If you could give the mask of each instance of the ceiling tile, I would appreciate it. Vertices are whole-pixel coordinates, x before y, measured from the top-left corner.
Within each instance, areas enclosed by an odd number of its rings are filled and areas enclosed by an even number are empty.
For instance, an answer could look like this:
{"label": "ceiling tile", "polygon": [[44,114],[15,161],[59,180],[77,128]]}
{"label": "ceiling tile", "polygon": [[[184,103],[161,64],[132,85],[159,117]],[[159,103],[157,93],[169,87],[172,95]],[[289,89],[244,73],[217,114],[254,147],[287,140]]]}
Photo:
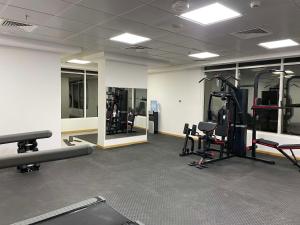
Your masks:
{"label": "ceiling tile", "polygon": [[174,58],[182,57],[184,55],[172,53],[167,53],[159,56],[162,56],[160,57]]}
{"label": "ceiling tile", "polygon": [[122,18],[118,18],[110,21],[101,25],[103,27],[111,29],[118,30],[121,32],[127,32],[139,35],[148,37],[152,39],[155,38],[160,37],[167,34],[169,32],[162,31],[164,30],[153,28],[155,27],[148,26],[144,24],[130,20]]}
{"label": "ceiling tile", "polygon": [[[174,13],[172,6],[174,2],[174,0],[165,0],[163,1],[159,0],[155,0],[151,2],[150,5],[157,7],[161,9],[169,11],[173,13]],[[195,9],[208,4],[213,1],[206,0],[204,1],[194,0],[190,0],[188,1],[189,5],[189,10]]]}
{"label": "ceiling tile", "polygon": [[74,4],[80,3],[82,0],[62,0],[62,1]]}
{"label": "ceiling tile", "polygon": [[212,51],[219,50],[223,49],[223,46],[219,43],[215,44],[210,44],[206,42],[201,41],[193,39],[191,39],[184,42],[182,42],[179,44],[178,45],[188,48],[195,51]]}
{"label": "ceiling tile", "polygon": [[44,13],[55,14],[64,9],[71,5],[70,4],[59,0],[50,0],[52,1],[46,0],[11,0],[10,2],[9,0],[9,5],[16,6],[26,9],[42,12]]}
{"label": "ceiling tile", "polygon": [[173,45],[169,45],[167,46],[161,47],[160,50],[166,51],[172,53],[180,54],[182,55],[186,55],[190,54],[191,50],[192,49],[177,46]]}
{"label": "ceiling tile", "polygon": [[69,8],[64,12],[61,15],[60,13],[60,17],[84,23],[89,23],[87,24],[93,25],[104,22],[105,21],[112,18],[112,15],[107,13],[101,12],[84,7],[83,6],[73,5],[73,6]]}
{"label": "ceiling tile", "polygon": [[[5,5],[0,3],[0,12],[4,9]],[[1,1],[2,0],[0,0],[0,1]]]}
{"label": "ceiling tile", "polygon": [[167,52],[157,49],[147,49],[146,52],[150,55],[162,55],[167,53]]}
{"label": "ceiling tile", "polygon": [[[19,8],[20,7],[7,6],[0,16],[4,18],[15,20],[21,22],[30,23],[36,25],[43,25],[54,16],[50,16],[52,15],[37,12],[25,9]],[[28,15],[27,20],[26,19],[26,15]]]}
{"label": "ceiling tile", "polygon": [[34,29],[34,33],[48,36],[56,38],[60,38],[63,39],[72,34],[73,33],[65,31],[52,28],[47,27],[43,27],[42,26],[38,27],[35,31]]}
{"label": "ceiling tile", "polygon": [[155,40],[151,40],[151,41],[143,43],[141,44],[144,46],[156,49],[158,49],[164,46],[165,46],[169,45],[167,43]]}
{"label": "ceiling tile", "polygon": [[67,31],[75,32],[79,32],[85,29],[89,26],[88,24],[75,21],[66,19],[59,17],[53,17],[45,24],[50,27],[59,29]]}
{"label": "ceiling tile", "polygon": [[43,41],[55,42],[56,43],[61,43],[61,39],[59,39],[52,37],[39,34],[35,33],[19,32],[14,32],[8,35],[11,35],[19,37],[31,39]]}
{"label": "ceiling tile", "polygon": [[148,5],[144,5],[146,6],[140,7],[140,8],[122,16],[122,17],[136,21],[146,24],[151,25],[158,23],[166,17],[171,15],[167,12],[150,6]]}
{"label": "ceiling tile", "polygon": [[192,38],[184,36],[180,34],[172,33],[169,32],[168,34],[161,37],[160,40],[161,40],[168,43],[173,44],[178,44],[186,42],[190,40]]}
{"label": "ceiling tile", "polygon": [[65,43],[68,44],[79,46],[80,46],[86,49],[90,49],[94,48],[95,49],[99,48],[103,48],[102,42],[90,36],[85,34],[81,34],[73,37],[67,40],[65,40]]}
{"label": "ceiling tile", "polygon": [[105,39],[109,39],[109,38],[117,35],[120,34],[120,31],[112,29],[106,28],[99,26],[97,26],[90,29],[85,32],[84,33],[88,35],[90,35],[96,38],[100,38],[98,37]]}
{"label": "ceiling tile", "polygon": [[138,0],[144,3],[147,3],[148,4],[155,1],[156,0]]}
{"label": "ceiling tile", "polygon": [[135,8],[140,6],[144,4],[143,3],[137,0],[121,0],[123,1],[117,0],[100,0],[102,1],[96,0],[84,0],[79,3],[79,4],[90,8],[106,12],[114,14],[120,14],[134,9]]}

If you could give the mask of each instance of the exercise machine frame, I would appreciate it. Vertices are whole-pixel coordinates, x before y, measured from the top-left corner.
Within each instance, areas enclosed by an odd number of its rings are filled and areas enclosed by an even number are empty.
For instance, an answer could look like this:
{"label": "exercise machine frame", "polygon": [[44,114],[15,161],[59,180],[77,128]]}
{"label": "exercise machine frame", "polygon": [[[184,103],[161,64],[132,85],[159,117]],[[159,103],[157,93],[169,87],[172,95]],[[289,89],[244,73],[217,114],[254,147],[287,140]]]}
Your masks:
{"label": "exercise machine frame", "polygon": [[[228,110],[229,116],[227,140],[223,139],[224,141],[224,148],[226,148],[226,157],[223,153],[224,153],[223,149],[219,150],[220,154],[218,158],[210,159],[206,160],[203,156],[199,161],[201,163],[191,163],[188,165],[196,166],[201,169],[207,164],[229,159],[233,157],[238,157],[252,160],[270,164],[274,164],[274,161],[271,161],[257,157],[255,153],[249,156],[247,153],[248,148],[247,145],[247,125],[246,118],[248,102],[248,89],[241,89],[238,85],[237,87],[229,81],[230,77],[236,80],[236,78],[232,76],[225,77],[220,75],[216,75],[211,78],[204,78],[199,81],[199,83],[205,81],[218,80],[220,83],[220,90],[212,92],[210,96],[208,107],[208,121],[212,121],[212,98],[215,97],[221,98],[224,101],[226,101],[226,109]],[[189,138],[186,133],[185,144]],[[190,154],[182,154],[182,156],[188,155]],[[201,156],[201,154],[197,154]]]}

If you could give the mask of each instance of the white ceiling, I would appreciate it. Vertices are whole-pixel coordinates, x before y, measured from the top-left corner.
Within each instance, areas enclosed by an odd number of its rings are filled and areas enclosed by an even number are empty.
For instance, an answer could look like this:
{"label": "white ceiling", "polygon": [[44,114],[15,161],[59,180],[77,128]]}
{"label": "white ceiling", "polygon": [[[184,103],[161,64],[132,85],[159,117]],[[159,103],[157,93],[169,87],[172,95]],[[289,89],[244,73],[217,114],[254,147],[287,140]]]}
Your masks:
{"label": "white ceiling", "polygon": [[[300,0],[263,0],[260,8],[250,9],[249,4],[250,0],[217,0],[220,2],[242,13],[243,17],[207,26],[202,26],[179,18],[171,11],[172,0],[44,0],[0,0],[0,17],[35,24],[40,26],[31,33],[14,32],[10,34],[17,36],[49,41],[82,47],[85,53],[92,53],[104,51],[164,60],[176,65],[192,63],[193,59],[187,56],[190,52],[205,51],[215,52],[221,55],[217,60],[224,59],[257,55],[271,52],[256,45],[261,42],[286,38],[291,38],[300,42],[300,28],[299,24],[300,14]],[[128,45],[108,41],[109,38],[123,32],[129,32],[149,37],[153,40],[142,44],[153,49],[140,51],[126,49]],[[255,27],[263,28],[273,33],[268,36],[245,40],[229,35],[233,33]],[[217,1],[207,0],[190,0],[190,10]],[[300,47],[294,47],[290,50],[300,50]],[[276,53],[282,50],[271,50]]]}

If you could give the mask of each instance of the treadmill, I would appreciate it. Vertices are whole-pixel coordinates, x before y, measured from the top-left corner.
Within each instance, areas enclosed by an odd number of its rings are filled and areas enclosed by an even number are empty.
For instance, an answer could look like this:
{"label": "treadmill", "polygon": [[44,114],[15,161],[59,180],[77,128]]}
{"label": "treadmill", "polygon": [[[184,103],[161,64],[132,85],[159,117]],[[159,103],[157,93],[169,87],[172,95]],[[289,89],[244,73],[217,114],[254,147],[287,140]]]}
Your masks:
{"label": "treadmill", "polygon": [[41,224],[46,225],[109,225],[145,225],[138,221],[133,221],[124,216],[108,205],[103,197],[98,196],[98,197],[93,198],[71,205],[51,212],[29,219],[12,224],[10,225],[37,225]]}

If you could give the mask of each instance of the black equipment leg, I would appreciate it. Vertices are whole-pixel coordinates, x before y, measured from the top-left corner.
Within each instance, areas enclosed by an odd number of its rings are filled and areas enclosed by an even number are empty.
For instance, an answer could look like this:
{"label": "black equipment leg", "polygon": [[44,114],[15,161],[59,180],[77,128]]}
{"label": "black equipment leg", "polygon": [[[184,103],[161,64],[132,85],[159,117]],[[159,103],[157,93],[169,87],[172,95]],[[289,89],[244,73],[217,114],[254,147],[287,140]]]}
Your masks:
{"label": "black equipment leg", "polygon": [[271,165],[275,164],[275,162],[270,160],[263,159],[255,157],[249,156],[244,156],[241,158],[244,158],[256,161],[262,162],[268,164],[273,164]]}
{"label": "black equipment leg", "polygon": [[297,159],[294,154],[292,149],[290,149],[291,152],[293,156],[293,158],[289,156],[286,152],[281,149],[278,148],[277,150],[282,154],[289,160],[291,161],[293,165],[298,166],[296,167],[300,168],[300,166],[297,160]]}
{"label": "black equipment leg", "polygon": [[225,157],[219,158],[208,160],[202,163],[205,165],[205,164],[209,164],[220,161],[232,158],[232,157],[236,157],[234,155],[230,155]]}
{"label": "black equipment leg", "polygon": [[184,144],[182,151],[182,153],[178,155],[182,156],[185,156],[189,154],[188,143],[189,137],[189,133],[186,133]]}
{"label": "black equipment leg", "polygon": [[[17,152],[20,154],[24,154],[28,152],[37,152],[38,150],[37,146],[38,146],[37,142],[34,138],[34,140],[30,140],[22,141],[18,142],[18,147]],[[33,164],[21,165],[19,165],[17,166],[17,170],[22,173],[27,173],[33,171],[38,171],[40,167],[40,164],[36,163]]]}

